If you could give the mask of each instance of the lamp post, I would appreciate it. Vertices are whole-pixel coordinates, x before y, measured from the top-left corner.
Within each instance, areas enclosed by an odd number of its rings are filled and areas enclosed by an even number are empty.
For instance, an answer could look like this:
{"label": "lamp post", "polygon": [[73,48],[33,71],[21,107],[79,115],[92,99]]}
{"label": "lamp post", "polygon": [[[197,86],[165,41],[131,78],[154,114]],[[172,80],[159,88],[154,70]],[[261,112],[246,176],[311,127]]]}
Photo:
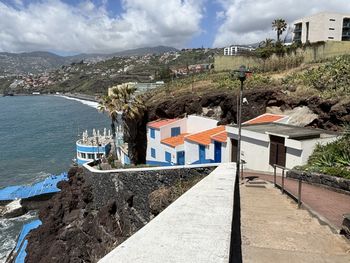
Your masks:
{"label": "lamp post", "polygon": [[[239,95],[239,102],[237,106],[238,110],[237,111],[238,137],[237,150],[236,171],[236,178],[238,179],[240,174],[241,144],[241,125],[242,115],[243,95],[244,81],[246,80],[247,74],[251,73],[252,72],[248,70],[246,66],[242,65],[238,70],[234,70],[233,76],[237,76],[241,83]],[[241,180],[243,180],[243,175],[242,173]]]}

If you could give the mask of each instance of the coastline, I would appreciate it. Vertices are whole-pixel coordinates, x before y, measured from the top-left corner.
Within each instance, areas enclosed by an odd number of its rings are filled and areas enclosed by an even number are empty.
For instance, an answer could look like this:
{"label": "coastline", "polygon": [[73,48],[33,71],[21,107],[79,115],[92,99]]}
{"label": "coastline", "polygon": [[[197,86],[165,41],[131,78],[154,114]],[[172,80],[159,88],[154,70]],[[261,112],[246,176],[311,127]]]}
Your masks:
{"label": "coastline", "polygon": [[41,94],[37,94],[17,93],[19,94],[14,94],[10,95],[0,94],[0,97],[7,96],[46,96],[53,96],[51,95],[57,96],[73,98],[87,101],[94,102],[98,102],[97,96],[90,95],[77,93],[73,94],[71,93],[49,94],[45,93]]}

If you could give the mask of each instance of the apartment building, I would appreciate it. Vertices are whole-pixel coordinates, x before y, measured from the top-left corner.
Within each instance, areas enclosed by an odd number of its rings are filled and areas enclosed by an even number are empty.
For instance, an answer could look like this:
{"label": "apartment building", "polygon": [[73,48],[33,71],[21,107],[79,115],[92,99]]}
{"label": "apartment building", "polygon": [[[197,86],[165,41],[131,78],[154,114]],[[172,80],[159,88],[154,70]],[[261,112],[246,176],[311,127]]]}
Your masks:
{"label": "apartment building", "polygon": [[254,48],[249,46],[250,47],[244,46],[232,45],[228,47],[225,47],[224,50],[224,55],[227,56],[233,56],[241,54],[248,53],[255,50]]}
{"label": "apartment building", "polygon": [[314,15],[302,18],[294,22],[293,42],[299,42],[304,43],[308,42],[312,43],[320,41],[350,41],[350,14],[346,14],[327,12],[323,12]]}

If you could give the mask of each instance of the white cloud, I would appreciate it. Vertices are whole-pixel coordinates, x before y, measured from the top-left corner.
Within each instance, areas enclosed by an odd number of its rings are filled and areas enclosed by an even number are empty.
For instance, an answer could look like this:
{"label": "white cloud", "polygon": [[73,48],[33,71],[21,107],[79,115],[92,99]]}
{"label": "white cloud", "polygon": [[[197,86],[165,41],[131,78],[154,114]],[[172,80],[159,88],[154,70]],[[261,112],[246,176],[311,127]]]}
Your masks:
{"label": "white cloud", "polygon": [[234,43],[243,44],[257,43],[267,38],[276,38],[276,33],[272,30],[271,25],[272,21],[277,18],[282,18],[291,23],[298,18],[323,11],[346,12],[350,12],[350,0],[262,0],[217,0],[225,11],[223,22],[216,35],[213,46],[220,47]]}
{"label": "white cloud", "polygon": [[159,45],[166,45],[181,47],[201,31],[200,24],[203,12],[202,1],[190,0],[122,0],[123,12],[113,17],[106,10],[106,0],[100,6],[89,0],[82,1],[78,6],[71,6],[59,0],[45,0],[32,3],[25,6],[17,4],[15,8],[0,1],[0,51],[16,52],[38,50],[52,50],[70,52],[103,52],[107,53],[125,49]]}

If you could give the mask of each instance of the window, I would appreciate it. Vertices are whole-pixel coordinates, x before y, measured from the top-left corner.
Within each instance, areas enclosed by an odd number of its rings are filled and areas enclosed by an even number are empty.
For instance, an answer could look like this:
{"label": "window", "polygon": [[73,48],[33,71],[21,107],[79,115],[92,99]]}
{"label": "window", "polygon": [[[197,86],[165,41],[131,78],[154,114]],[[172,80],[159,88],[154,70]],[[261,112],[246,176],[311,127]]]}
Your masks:
{"label": "window", "polygon": [[334,37],[328,37],[328,39],[334,39]]}
{"label": "window", "polygon": [[165,158],[166,162],[171,163],[171,153],[167,152],[165,152]]}
{"label": "window", "polygon": [[174,137],[180,135],[181,132],[180,127],[173,127],[175,128],[171,128],[171,137]]}
{"label": "window", "polygon": [[156,150],[153,148],[151,148],[151,156],[152,158],[156,158]]}
{"label": "window", "polygon": [[150,129],[150,137],[154,139],[155,137],[155,129],[151,128]]}
{"label": "window", "polygon": [[336,30],[333,28],[329,28],[329,30],[334,31],[332,30]]}
{"label": "window", "polygon": [[91,153],[89,153],[87,154],[88,158],[89,159],[95,159],[95,155]]}
{"label": "window", "polygon": [[98,159],[101,159],[103,157],[103,153],[98,153],[97,156]]}
{"label": "window", "polygon": [[80,153],[81,158],[85,158],[84,159],[86,158],[86,154],[84,153]]}
{"label": "window", "polygon": [[329,19],[329,21],[337,21],[334,19]]}

